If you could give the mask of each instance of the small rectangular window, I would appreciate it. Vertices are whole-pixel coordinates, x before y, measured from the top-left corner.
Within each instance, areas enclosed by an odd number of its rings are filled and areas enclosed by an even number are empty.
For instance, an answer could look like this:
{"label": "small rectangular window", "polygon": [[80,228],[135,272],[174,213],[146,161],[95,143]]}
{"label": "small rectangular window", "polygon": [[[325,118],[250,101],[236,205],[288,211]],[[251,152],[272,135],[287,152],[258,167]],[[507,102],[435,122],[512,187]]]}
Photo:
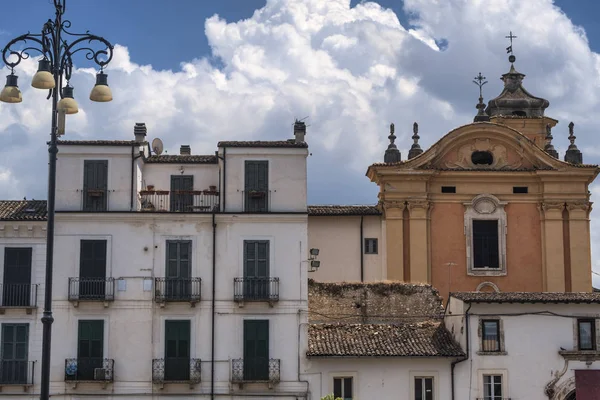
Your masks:
{"label": "small rectangular window", "polygon": [[332,380],[334,380],[334,398],[340,398],[344,400],[353,400],[353,377],[337,377]]}
{"label": "small rectangular window", "polygon": [[484,396],[483,400],[503,400],[502,393],[503,393],[502,388],[502,375],[483,375],[483,382]]}
{"label": "small rectangular window", "polygon": [[364,253],[367,254],[377,254],[378,252],[378,239],[376,238],[366,238],[364,241]]}
{"label": "small rectangular window", "polygon": [[473,268],[499,268],[499,251],[498,220],[472,220],[473,236]]}
{"label": "small rectangular window", "polygon": [[500,343],[500,337],[499,320],[481,320],[482,338],[482,351],[487,352],[497,352],[501,350]]}
{"label": "small rectangular window", "polygon": [[456,187],[454,186],[442,186],[441,188],[441,192],[444,193],[456,193]]}
{"label": "small rectangular window", "polygon": [[516,194],[524,194],[528,193],[528,187],[516,186],[514,186],[513,189],[513,193]]}
{"label": "small rectangular window", "polygon": [[433,389],[433,377],[415,377],[414,384],[414,400],[434,400]]}
{"label": "small rectangular window", "polygon": [[578,329],[578,349],[583,351],[588,350],[596,350],[595,335],[595,319],[580,319],[577,321]]}

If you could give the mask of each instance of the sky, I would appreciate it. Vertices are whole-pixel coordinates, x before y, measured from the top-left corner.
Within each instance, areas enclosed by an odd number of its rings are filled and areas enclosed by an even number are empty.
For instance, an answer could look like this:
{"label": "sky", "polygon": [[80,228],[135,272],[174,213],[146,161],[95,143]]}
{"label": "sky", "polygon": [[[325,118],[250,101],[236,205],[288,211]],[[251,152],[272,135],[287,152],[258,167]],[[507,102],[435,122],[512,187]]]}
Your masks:
{"label": "sky", "polygon": [[[68,118],[66,139],[130,139],[135,122],[146,122],[149,138],[161,137],[169,154],[177,153],[181,144],[191,144],[193,154],[213,154],[218,140],[290,139],[294,118],[306,118],[311,156],[309,160],[309,204],[376,203],[377,187],[364,176],[367,166],[383,159],[390,122],[396,125],[397,143],[405,159],[410,146],[413,122],[418,122],[422,148],[426,148],[454,128],[472,121],[479,91],[471,80],[481,71],[490,81],[483,89],[486,101],[501,92],[500,76],[509,69],[505,49],[509,30],[515,33],[516,68],[527,75],[523,84],[529,91],[550,101],[546,114],[561,121],[553,131],[554,145],[562,156],[568,145],[568,123],[573,120],[578,143],[586,163],[600,163],[600,87],[600,25],[593,20],[600,12],[600,2],[593,0],[445,0],[229,0],[209,1],[187,0],[67,0],[66,18],[72,20],[71,32],[79,33],[88,30],[115,43],[115,55],[107,70],[114,98],[111,103],[93,103],[88,100],[96,69],[81,53],[71,80],[81,112]],[[24,99],[19,105],[0,104],[0,199],[45,198],[47,153],[45,147],[50,125],[50,105],[44,93],[28,86],[38,65],[32,56],[16,69]],[[0,47],[21,33],[40,31],[44,22],[54,14],[51,0],[13,0],[0,15]],[[596,210],[592,214],[593,261],[596,272],[600,269],[600,214]],[[593,201],[600,196],[600,182],[591,187]],[[595,285],[600,287],[600,276],[594,277]],[[9,72],[5,67],[0,69],[2,77]]]}

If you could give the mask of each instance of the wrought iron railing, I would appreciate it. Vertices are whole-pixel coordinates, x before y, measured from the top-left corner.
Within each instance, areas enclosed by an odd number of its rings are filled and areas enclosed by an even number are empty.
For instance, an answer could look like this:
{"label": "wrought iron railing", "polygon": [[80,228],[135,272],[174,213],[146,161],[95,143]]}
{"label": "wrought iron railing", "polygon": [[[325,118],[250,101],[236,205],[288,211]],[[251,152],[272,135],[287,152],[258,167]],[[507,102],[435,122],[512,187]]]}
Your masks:
{"label": "wrought iron railing", "polygon": [[73,277],[69,279],[69,288],[68,299],[71,301],[78,301],[82,300],[89,301],[114,301],[114,278],[110,277],[102,278],[89,278]]}
{"label": "wrought iron railing", "polygon": [[17,284],[5,283],[0,285],[0,308],[37,308],[37,294],[38,284]]}
{"label": "wrought iron railing", "polygon": [[234,279],[234,301],[266,301],[273,302],[279,300],[279,278],[273,277],[238,277]]}
{"label": "wrought iron railing", "polygon": [[168,302],[188,302],[195,303],[200,301],[201,297],[201,278],[155,278],[155,301],[159,303]]}
{"label": "wrought iron railing", "polygon": [[89,358],[71,358],[65,360],[65,381],[82,382],[112,382],[114,377],[114,360],[102,358],[91,357]]}
{"label": "wrought iron railing", "polygon": [[251,189],[242,191],[242,196],[243,208],[244,212],[254,213],[265,212],[270,212],[271,196],[271,190],[255,190]]}
{"label": "wrought iron railing", "polygon": [[0,385],[25,385],[30,386],[34,384],[35,368],[35,361],[7,360],[0,360]]}
{"label": "wrought iron railing", "polygon": [[166,357],[168,358],[153,359],[152,366],[152,379],[153,383],[160,384],[170,382],[199,383],[201,380],[201,359],[182,357]]}
{"label": "wrought iron railing", "polygon": [[255,357],[257,358],[235,359],[232,360],[232,374],[231,379],[233,383],[254,382],[265,382],[276,383],[280,381],[280,359],[270,359],[262,357]]}
{"label": "wrought iron railing", "polygon": [[104,211],[108,211],[108,202],[109,190],[105,189],[93,189],[84,187],[81,191],[82,197],[82,210],[90,212]]}
{"label": "wrought iron railing", "polygon": [[188,191],[171,191],[149,190],[140,191],[141,211],[185,212],[202,213],[208,213],[219,210],[219,192],[210,190],[198,191],[194,190]]}

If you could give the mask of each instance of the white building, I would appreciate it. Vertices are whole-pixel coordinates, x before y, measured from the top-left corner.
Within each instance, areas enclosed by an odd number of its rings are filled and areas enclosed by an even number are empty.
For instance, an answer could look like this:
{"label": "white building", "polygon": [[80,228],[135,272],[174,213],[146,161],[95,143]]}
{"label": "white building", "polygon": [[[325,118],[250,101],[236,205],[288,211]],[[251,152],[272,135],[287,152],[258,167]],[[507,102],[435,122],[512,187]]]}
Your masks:
{"label": "white building", "polygon": [[[95,398],[144,398],[194,395],[200,398],[264,398],[293,399],[306,396],[307,384],[300,379],[306,340],[308,260],[306,185],[306,158],[308,154],[302,124],[296,125],[296,138],[284,141],[220,142],[214,155],[192,155],[188,146],[182,146],[180,155],[153,155],[145,138],[145,125],[136,124],[134,141],[60,141],[57,165],[56,229],[53,288],[54,317],[51,368],[51,393],[54,399],[78,399],[93,394]],[[2,221],[7,238],[1,242],[34,247],[33,284],[43,283],[44,238],[40,228],[16,227]],[[29,324],[30,338],[21,345],[28,349],[27,360],[37,361],[32,388],[27,388],[33,399],[39,391],[39,375],[42,291],[38,295],[39,313],[11,312],[19,323]],[[2,394],[23,392],[22,384],[3,388]],[[17,234],[30,235],[39,234],[41,238],[13,239]]]}

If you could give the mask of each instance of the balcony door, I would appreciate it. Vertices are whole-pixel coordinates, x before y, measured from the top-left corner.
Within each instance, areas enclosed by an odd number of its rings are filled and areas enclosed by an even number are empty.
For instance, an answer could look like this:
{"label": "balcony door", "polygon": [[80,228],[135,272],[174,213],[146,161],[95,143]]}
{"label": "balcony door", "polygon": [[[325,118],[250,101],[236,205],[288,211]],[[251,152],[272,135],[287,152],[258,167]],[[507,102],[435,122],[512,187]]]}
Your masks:
{"label": "balcony door", "polygon": [[188,381],[190,376],[190,320],[172,320],[165,322],[165,381]]}
{"label": "balcony door", "polygon": [[104,340],[104,320],[80,320],[78,326],[78,346],[77,369],[77,380],[81,381],[94,380],[94,370],[97,368],[102,368],[104,356],[103,352]]}
{"label": "balcony door", "polygon": [[172,175],[171,180],[170,211],[187,212],[193,211],[192,206],[193,208],[193,176],[177,175]]}
{"label": "balcony door", "polygon": [[1,364],[0,379],[2,384],[27,384],[28,345],[28,324],[9,324],[3,323],[1,335]]}
{"label": "balcony door", "polygon": [[269,378],[269,320],[244,320],[244,381],[267,381]]}
{"label": "balcony door", "polygon": [[107,195],[108,160],[84,160],[83,205],[83,211],[107,211]]}
{"label": "balcony door", "polygon": [[191,294],[191,257],[192,241],[167,241],[167,256],[165,280],[165,299],[174,301],[190,299]]}
{"label": "balcony door", "polygon": [[261,240],[256,241],[244,241],[244,298],[248,300],[260,300],[269,299],[270,292],[269,273],[269,241]]}
{"label": "balcony door", "polygon": [[4,263],[4,280],[2,288],[2,306],[7,307],[27,307],[32,306],[31,301],[31,272],[32,248],[5,248]]}
{"label": "balcony door", "polygon": [[79,282],[79,299],[92,299],[101,300],[105,298],[106,286],[106,262],[107,240],[81,240]]}
{"label": "balcony door", "polygon": [[268,207],[269,190],[268,181],[268,161],[245,161],[245,179],[244,202],[244,212],[268,212]]}

